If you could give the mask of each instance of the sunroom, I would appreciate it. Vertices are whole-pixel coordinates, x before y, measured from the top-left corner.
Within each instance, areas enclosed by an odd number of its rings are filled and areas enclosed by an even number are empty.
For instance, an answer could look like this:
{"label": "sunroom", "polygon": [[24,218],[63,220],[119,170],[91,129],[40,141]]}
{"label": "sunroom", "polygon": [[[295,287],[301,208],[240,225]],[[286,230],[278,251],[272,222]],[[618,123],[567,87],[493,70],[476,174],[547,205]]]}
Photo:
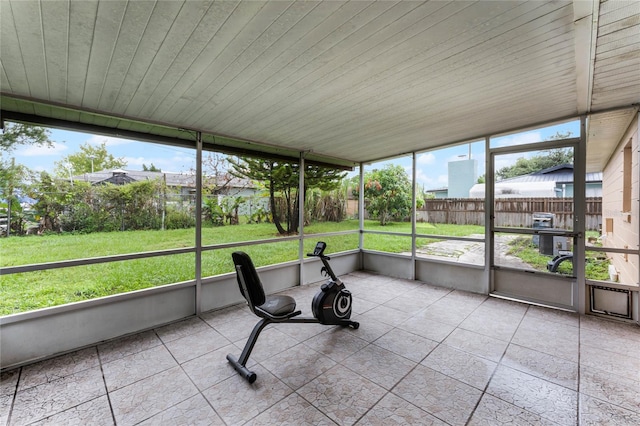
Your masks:
{"label": "sunroom", "polygon": [[[268,292],[292,291],[303,295],[308,286],[323,281],[319,262],[306,256],[317,240],[327,241],[334,271],[355,281],[355,303],[361,302],[362,329],[378,320],[392,328],[363,343],[372,344],[387,332],[410,333],[416,318],[402,316],[403,307],[371,295],[385,292],[386,279],[407,291],[419,283],[430,286],[426,294],[476,301],[473,310],[489,302],[497,310],[531,312],[536,318],[554,316],[589,326],[625,336],[629,348],[612,351],[634,376],[620,387],[640,396],[637,356],[640,284],[638,147],[640,90],[640,5],[635,1],[495,2],[297,2],[230,2],[64,1],[6,1],[1,3],[1,116],[3,123],[21,123],[139,141],[152,149],[178,148],[187,152],[195,180],[193,226],[185,237],[152,250],[119,251],[115,246],[102,246],[87,257],[37,257],[45,260],[0,265],[1,281],[20,279],[27,283],[48,274],[61,274],[71,281],[96,277],[108,269],[139,270],[144,289],[0,316],[0,362],[13,390],[3,401],[9,424],[28,423],[49,418],[59,412],[22,417],[18,406],[20,385],[15,375],[40,362],[150,332],[159,339],[185,321],[195,327],[235,309],[241,298],[229,254],[240,249],[254,257]],[[313,228],[299,208],[297,232],[282,236],[229,240],[203,222],[207,157],[218,154],[263,159],[307,171],[317,167],[348,172],[357,215],[343,228]],[[375,407],[397,398],[447,424],[464,424],[490,407],[491,397],[509,404],[508,396],[501,397],[489,376],[468,408],[444,414],[411,396],[409,381],[384,384],[368,406],[345,417],[313,403],[311,396],[290,384],[279,400],[270,400],[251,417],[226,417],[216,408],[211,386],[195,384],[211,407],[226,424],[255,420],[285,398],[301,398],[337,424],[371,423]],[[570,151],[573,171],[573,197],[505,199],[494,191],[506,159]],[[365,192],[368,173],[390,164],[404,169],[410,179],[409,212],[401,226],[384,228],[369,220]],[[617,418],[638,419],[640,408],[632,398],[612,401],[591,393],[579,394],[575,386],[569,418],[545,418],[544,410],[519,406],[518,410],[566,425],[591,414],[577,409],[610,404]],[[514,262],[504,243],[519,240],[550,247],[549,257],[568,256],[563,274]],[[448,200],[423,200],[420,182],[435,158],[448,160]],[[189,270],[188,278],[169,282],[154,282],[153,272],[175,261]],[[484,169],[485,195],[481,200],[458,194],[463,181],[477,182]],[[163,422],[152,417],[164,410],[123,418],[112,402],[110,423]],[[603,172],[601,203],[587,197],[586,175]],[[432,326],[442,326],[434,312],[448,318],[455,306],[429,308],[427,303],[419,311]],[[534,214],[554,211],[554,226],[535,227]],[[456,234],[437,224],[474,224],[474,233]],[[609,262],[606,278],[590,275],[592,260]],[[452,336],[472,311],[465,310],[450,335],[430,336],[437,345]],[[298,173],[297,203],[304,206],[305,173]],[[331,359],[354,375],[357,362]],[[273,262],[269,254],[275,248],[286,253],[286,261]],[[229,259],[221,273],[210,273],[221,259]],[[390,312],[403,320],[397,324],[384,321]],[[186,401],[166,402],[166,410]],[[589,389],[587,377],[579,389]]]}

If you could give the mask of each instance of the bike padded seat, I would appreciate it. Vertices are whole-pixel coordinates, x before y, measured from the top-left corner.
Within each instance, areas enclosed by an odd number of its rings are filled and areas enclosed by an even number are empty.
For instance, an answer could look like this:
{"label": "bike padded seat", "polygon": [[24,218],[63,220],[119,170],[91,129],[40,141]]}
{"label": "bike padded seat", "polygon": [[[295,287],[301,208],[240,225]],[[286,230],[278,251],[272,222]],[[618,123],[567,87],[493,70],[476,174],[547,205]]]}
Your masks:
{"label": "bike padded seat", "polygon": [[294,316],[296,305],[295,299],[289,296],[281,295],[275,295],[269,296],[265,295],[263,287],[254,265],[250,257],[244,252],[239,251],[232,253],[232,258],[237,272],[236,276],[240,291],[243,296],[247,301],[252,311],[258,316],[264,318],[276,319],[289,318]]}

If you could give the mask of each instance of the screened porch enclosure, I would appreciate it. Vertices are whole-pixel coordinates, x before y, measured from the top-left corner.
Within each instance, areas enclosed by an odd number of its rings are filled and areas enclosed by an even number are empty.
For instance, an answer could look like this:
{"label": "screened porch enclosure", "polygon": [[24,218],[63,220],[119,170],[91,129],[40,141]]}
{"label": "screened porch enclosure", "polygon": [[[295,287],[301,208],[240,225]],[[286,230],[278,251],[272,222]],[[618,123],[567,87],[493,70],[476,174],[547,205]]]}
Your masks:
{"label": "screened porch enclosure", "polygon": [[[2,316],[0,326],[2,370],[231,306],[241,301],[231,269],[214,273],[218,254],[242,248],[263,262],[260,271],[271,293],[322,280],[317,262],[304,256],[319,238],[336,248],[331,263],[339,275],[363,270],[397,278],[430,283],[440,287],[517,300],[637,324],[639,307],[638,112],[640,101],[640,4],[635,1],[594,1],[386,2],[364,1],[309,2],[293,1],[261,2],[13,1],[1,1],[1,120],[124,138],[187,150],[193,171],[192,211],[183,198],[166,204],[173,208],[183,203],[193,230],[149,250],[139,245],[118,251],[106,243],[85,255],[25,261],[1,267],[2,280],[46,281],[47,273],[87,282],[79,292],[90,294],[91,277],[107,269],[136,275],[148,288]],[[203,226],[206,205],[204,160],[208,152],[293,163],[300,170],[314,166],[355,171],[357,218],[340,230],[313,230],[302,216],[293,218],[299,233],[277,238],[275,232],[228,241]],[[503,158],[540,149],[571,149],[573,166],[572,201],[562,204],[562,227],[536,231],[500,209],[500,192],[516,190],[498,178]],[[455,153],[456,175],[465,184],[448,185],[454,197],[474,182],[469,171],[484,167],[483,210],[473,214],[482,219],[462,235],[448,230],[460,212],[438,219],[436,230],[427,227],[441,212],[427,211],[425,223],[417,213],[425,200],[418,188],[434,152],[469,145],[469,152]],[[410,189],[402,198],[403,223],[392,230],[365,220],[365,193],[375,193],[375,186],[365,186],[365,175],[387,166],[407,173]],[[560,244],[573,255],[557,273],[505,262],[511,254],[503,241],[520,241],[527,246],[537,236]],[[607,239],[588,245],[587,173],[603,172],[603,229]],[[503,144],[504,137],[567,122],[578,123],[578,132],[549,141],[536,135]],[[591,266],[608,261],[614,266],[604,279],[592,275]],[[274,262],[265,255],[271,247],[285,247],[286,257]],[[460,245],[475,253],[472,258],[458,254]],[[298,189],[305,189],[304,172],[298,178]],[[167,273],[154,282],[154,272]],[[120,230],[127,226],[120,216]]]}

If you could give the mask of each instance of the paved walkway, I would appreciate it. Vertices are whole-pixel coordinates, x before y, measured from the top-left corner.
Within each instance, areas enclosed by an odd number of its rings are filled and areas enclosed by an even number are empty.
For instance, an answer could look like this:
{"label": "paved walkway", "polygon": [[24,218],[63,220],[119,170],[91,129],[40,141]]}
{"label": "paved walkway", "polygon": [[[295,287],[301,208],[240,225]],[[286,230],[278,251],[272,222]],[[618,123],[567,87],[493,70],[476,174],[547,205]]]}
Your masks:
{"label": "paved walkway", "polygon": [[[417,249],[417,256],[421,257],[437,259],[447,258],[445,260],[456,261],[471,264],[484,265],[485,249],[485,244],[482,242],[474,242],[454,240],[445,240],[432,243]],[[530,265],[524,262],[516,256],[508,255],[509,247],[508,243],[517,236],[502,236],[496,236],[495,243],[495,248],[498,255],[500,265],[523,269],[533,269]],[[476,234],[468,236],[474,238],[484,238],[484,235]]]}

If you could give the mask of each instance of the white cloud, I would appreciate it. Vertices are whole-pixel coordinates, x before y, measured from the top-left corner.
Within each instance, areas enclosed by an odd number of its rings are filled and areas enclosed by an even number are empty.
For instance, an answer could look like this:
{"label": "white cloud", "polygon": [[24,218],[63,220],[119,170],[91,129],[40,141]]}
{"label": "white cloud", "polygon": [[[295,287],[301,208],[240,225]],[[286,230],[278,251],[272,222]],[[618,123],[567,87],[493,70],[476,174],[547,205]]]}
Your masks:
{"label": "white cloud", "polygon": [[417,164],[423,165],[427,165],[434,164],[436,160],[435,154],[431,153],[423,153],[419,155],[418,154],[417,160],[416,158]]}
{"label": "white cloud", "polygon": [[419,185],[423,185],[428,188],[431,185],[433,185],[434,181],[433,179],[424,173],[421,169],[417,169],[416,172],[416,181]]}
{"label": "white cloud", "polygon": [[136,157],[125,156],[124,160],[127,164],[126,168],[133,169],[142,169],[143,164],[149,167],[152,165],[160,169],[165,172],[187,171],[192,168],[195,168],[195,163],[193,157],[177,155],[171,158],[155,157],[144,157],[140,156]]}
{"label": "white cloud", "polygon": [[127,145],[125,144],[135,143],[135,141],[119,138],[107,136],[98,135],[94,135],[85,141],[89,144],[98,146],[105,142],[105,146],[111,147],[121,145]]}
{"label": "white cloud", "polygon": [[440,184],[444,186],[448,186],[448,175],[445,175],[443,174],[438,176],[437,181]]}
{"label": "white cloud", "polygon": [[496,138],[492,140],[492,147],[499,147],[520,145],[539,142],[543,140],[542,134],[538,131],[533,131],[531,132],[523,133],[501,137]]}
{"label": "white cloud", "polygon": [[26,157],[47,156],[57,156],[61,155],[68,150],[68,146],[62,143],[54,142],[52,147],[46,146],[26,146],[16,152],[17,155]]}

